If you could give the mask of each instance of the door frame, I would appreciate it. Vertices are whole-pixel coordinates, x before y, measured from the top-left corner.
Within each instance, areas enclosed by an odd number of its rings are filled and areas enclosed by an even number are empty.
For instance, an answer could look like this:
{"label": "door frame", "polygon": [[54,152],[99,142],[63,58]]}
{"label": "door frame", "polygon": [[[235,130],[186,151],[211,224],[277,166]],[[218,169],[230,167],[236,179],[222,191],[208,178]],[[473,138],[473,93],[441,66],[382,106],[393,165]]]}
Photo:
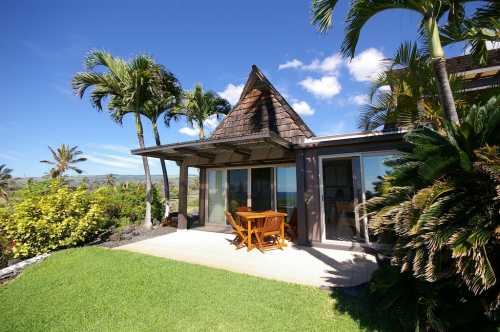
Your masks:
{"label": "door frame", "polygon": [[224,194],[225,210],[227,210],[227,198],[228,182],[227,171],[233,169],[246,169],[248,173],[247,180],[247,206],[251,208],[251,192],[252,188],[251,183],[251,169],[256,168],[272,168],[271,176],[273,177],[271,185],[274,192],[272,193],[273,199],[271,203],[275,211],[277,207],[277,198],[276,191],[277,185],[276,168],[279,167],[295,166],[296,168],[296,163],[288,162],[286,163],[277,163],[260,165],[244,166],[217,167],[206,168],[207,175],[206,178],[207,194],[204,199],[205,213],[206,218],[205,223],[208,223],[208,219],[209,213],[208,208],[208,200],[209,196],[208,187],[208,171],[219,170],[223,170],[225,175],[224,178],[225,189]]}
{"label": "door frame", "polygon": [[[326,239],[326,226],[325,222],[324,199],[323,168],[323,161],[330,159],[342,159],[358,157],[360,161],[361,202],[360,203],[366,202],[365,189],[364,162],[364,157],[380,155],[386,155],[390,154],[394,155],[398,154],[398,150],[378,150],[372,151],[350,153],[342,153],[336,154],[320,155],[318,159],[319,192],[320,202],[320,220],[321,242],[326,244],[330,244],[342,246],[347,246],[351,247],[356,246],[373,246],[369,239],[368,226],[368,222],[367,218],[363,218],[362,222],[364,223],[365,235],[365,241],[363,242],[336,240],[330,240]],[[361,224],[361,220],[359,220],[359,213],[355,213],[356,222]],[[354,182],[354,176],[352,180]]]}

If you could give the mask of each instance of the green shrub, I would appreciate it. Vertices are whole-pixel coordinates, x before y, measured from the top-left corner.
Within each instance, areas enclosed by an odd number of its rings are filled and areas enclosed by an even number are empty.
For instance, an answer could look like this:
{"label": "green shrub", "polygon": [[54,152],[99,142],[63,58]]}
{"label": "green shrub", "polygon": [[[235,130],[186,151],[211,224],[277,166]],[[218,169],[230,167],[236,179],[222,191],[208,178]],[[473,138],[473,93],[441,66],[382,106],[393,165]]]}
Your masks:
{"label": "green shrub", "polygon": [[[145,188],[143,184],[134,183],[122,184],[124,185],[115,186],[105,185],[98,188],[94,191],[94,194],[102,204],[105,214],[111,223],[117,226],[121,226],[131,224],[138,224],[143,221],[145,214]],[[152,218],[160,220],[162,216],[162,210],[163,208],[159,193],[156,187],[153,187]]]}
{"label": "green shrub", "polygon": [[[10,248],[9,242],[5,236],[0,232],[0,270],[8,265],[8,262],[12,255]],[[1,210],[0,213],[2,213]]]}
{"label": "green shrub", "polygon": [[60,181],[54,180],[35,183],[30,183],[17,192],[11,204],[0,213],[0,229],[9,240],[13,241],[13,252],[16,257],[27,257],[37,255],[52,250],[80,245],[92,240],[109,225],[100,197],[91,193],[84,187],[72,188]]}

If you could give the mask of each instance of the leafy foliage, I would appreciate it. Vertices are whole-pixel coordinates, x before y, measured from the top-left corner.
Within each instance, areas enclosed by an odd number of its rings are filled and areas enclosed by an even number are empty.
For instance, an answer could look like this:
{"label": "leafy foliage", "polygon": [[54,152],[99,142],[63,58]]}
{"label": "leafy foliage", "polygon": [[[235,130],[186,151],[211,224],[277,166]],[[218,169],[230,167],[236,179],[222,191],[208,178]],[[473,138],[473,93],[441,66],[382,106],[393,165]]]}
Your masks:
{"label": "leafy foliage", "polygon": [[7,168],[5,164],[1,164],[3,165],[0,165],[0,198],[5,199],[5,201],[8,197],[8,190],[10,186],[12,178],[11,174],[12,170],[12,169]]}
{"label": "leafy foliage", "polygon": [[9,206],[0,210],[0,230],[9,240],[13,241],[13,252],[16,257],[25,257],[40,254],[52,250],[80,245],[92,240],[100,232],[109,226],[102,203],[82,186],[75,189],[71,188],[58,179],[34,184],[30,184],[16,193],[14,198]]}
{"label": "leafy foliage", "polygon": [[[402,273],[409,273],[419,280],[429,283],[452,283],[459,286],[457,290],[468,289],[463,301],[474,301],[480,297],[484,311],[494,318],[498,316],[500,308],[500,287],[497,281],[500,269],[500,98],[492,98],[485,106],[472,106],[462,119],[462,125],[445,124],[443,133],[424,127],[405,136],[410,148],[390,165],[395,169],[384,180],[380,187],[380,195],[367,201],[366,206],[374,233],[387,242],[392,243],[392,263],[400,268]],[[436,329],[442,330],[443,318],[425,316],[424,320]],[[437,297],[420,292],[418,293],[427,300]]]}
{"label": "leafy foliage", "polygon": [[79,150],[77,146],[71,147],[70,149],[69,145],[63,144],[55,150],[51,146],[48,147],[51,153],[54,160],[53,161],[45,160],[39,162],[49,164],[54,166],[49,172],[50,178],[56,178],[61,176],[70,169],[81,175],[82,170],[72,165],[88,160],[83,157],[78,157],[84,153]]}
{"label": "leafy foliage", "polygon": [[[139,183],[128,183],[120,185],[106,185],[99,187],[92,193],[100,203],[105,215],[107,219],[112,225],[119,226],[131,224],[137,224],[141,222],[145,213],[145,208],[144,204],[146,192],[144,185]],[[158,220],[162,219],[161,218],[162,205],[159,193],[155,185],[152,191],[152,217]]]}
{"label": "leafy foliage", "polygon": [[186,117],[188,124],[192,127],[197,127],[199,130],[199,135],[200,139],[205,139],[204,128],[204,122],[212,116],[216,116],[218,120],[220,116],[228,113],[231,108],[229,102],[212,91],[204,91],[201,85],[197,84],[193,91],[184,92],[183,102],[169,113],[165,114],[165,122],[168,126],[172,119],[176,119],[181,116]]}

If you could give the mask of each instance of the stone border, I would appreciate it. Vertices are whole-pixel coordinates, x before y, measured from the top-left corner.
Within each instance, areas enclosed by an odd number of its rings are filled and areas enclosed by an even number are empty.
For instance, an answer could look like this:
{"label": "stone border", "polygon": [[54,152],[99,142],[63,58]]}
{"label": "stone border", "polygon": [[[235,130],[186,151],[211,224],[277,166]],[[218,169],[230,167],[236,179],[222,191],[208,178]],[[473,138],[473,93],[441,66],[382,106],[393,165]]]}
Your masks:
{"label": "stone border", "polygon": [[50,253],[45,253],[25,260],[0,270],[0,283],[16,276],[21,272],[27,267],[34,264],[38,263],[50,256]]}

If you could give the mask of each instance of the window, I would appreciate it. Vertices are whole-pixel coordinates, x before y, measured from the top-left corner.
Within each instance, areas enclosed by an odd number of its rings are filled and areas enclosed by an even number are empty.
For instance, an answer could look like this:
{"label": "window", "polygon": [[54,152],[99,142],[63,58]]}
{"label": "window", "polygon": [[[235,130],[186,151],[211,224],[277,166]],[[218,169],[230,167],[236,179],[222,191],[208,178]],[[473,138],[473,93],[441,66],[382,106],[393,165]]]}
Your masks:
{"label": "window", "polygon": [[277,211],[289,214],[287,218],[289,222],[291,218],[297,205],[297,194],[296,171],[296,166],[287,166],[285,167],[276,167],[276,199]]}

